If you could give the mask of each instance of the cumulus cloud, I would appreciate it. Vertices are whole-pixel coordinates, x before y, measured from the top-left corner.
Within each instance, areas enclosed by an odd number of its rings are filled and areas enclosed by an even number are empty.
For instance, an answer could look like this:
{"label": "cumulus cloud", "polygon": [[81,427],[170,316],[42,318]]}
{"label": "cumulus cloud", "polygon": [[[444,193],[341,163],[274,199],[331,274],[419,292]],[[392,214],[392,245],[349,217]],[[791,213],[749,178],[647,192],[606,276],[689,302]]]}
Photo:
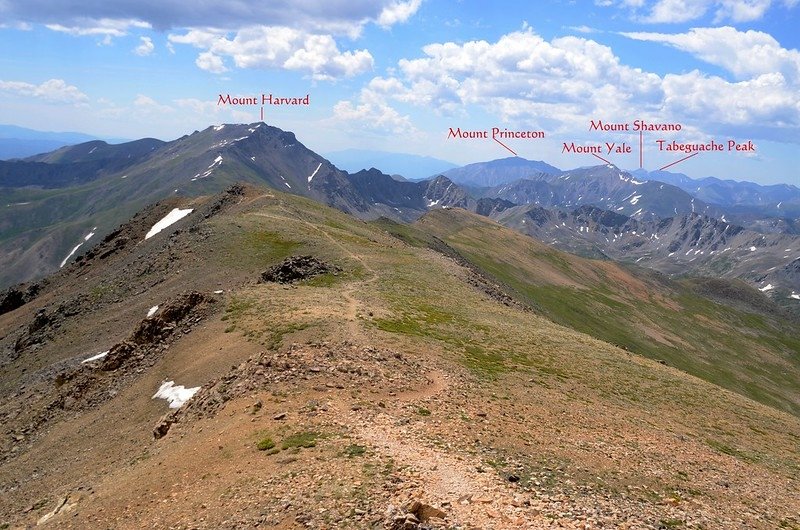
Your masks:
{"label": "cumulus cloud", "polygon": [[760,20],[768,10],[776,5],[790,9],[798,4],[798,0],[785,0],[778,2],[771,0],[656,0],[650,3],[643,0],[603,0],[595,4],[605,7],[614,6],[629,9],[635,20],[647,23],[682,23],[698,19],[712,13],[714,23],[732,22],[739,23]]}
{"label": "cumulus cloud", "polygon": [[[110,44],[112,39],[127,35],[132,28],[145,28],[175,32],[169,37],[168,50],[173,53],[175,44],[189,44],[201,49],[196,61],[198,68],[218,74],[228,70],[225,59],[230,57],[235,66],[241,68],[281,68],[306,72],[312,79],[329,80],[357,75],[373,68],[373,56],[365,49],[346,50],[342,49],[342,40],[357,38],[368,24],[375,24],[385,28],[408,21],[420,8],[422,0],[275,0],[268,2],[250,2],[243,0],[185,2],[177,0],[161,0],[157,2],[142,2],[138,0],[122,0],[111,2],[80,0],[67,4],[53,0],[0,0],[0,18],[7,24],[44,24],[52,30],[79,36],[94,35],[104,37],[100,44]],[[146,55],[153,51],[152,41],[148,40],[135,49],[135,54]]]}
{"label": "cumulus cloud", "polygon": [[705,62],[724,68],[741,79],[773,72],[780,72],[791,79],[800,80],[800,52],[783,48],[774,37],[766,33],[752,30],[743,32],[731,27],[720,27],[716,28],[695,28],[686,33],[672,34],[641,32],[627,32],[621,34],[632,39],[663,43],[692,54]]}
{"label": "cumulus cloud", "polygon": [[[699,137],[710,134],[738,135],[778,141],[800,141],[800,86],[797,51],[783,49],[769,35],[723,28],[709,32],[700,30],[675,39],[653,34],[643,36],[692,51],[712,63],[731,69],[740,79],[734,81],[696,71],[661,75],[624,65],[611,48],[587,38],[570,36],[546,40],[528,28],[501,37],[495,42],[480,41],[435,43],[425,46],[421,57],[401,59],[391,77],[376,77],[362,90],[359,102],[340,102],[337,115],[351,119],[373,120],[387,107],[396,113],[385,112],[386,120],[402,115],[402,105],[418,106],[443,115],[463,116],[479,109],[497,117],[499,121],[521,127],[540,128],[551,134],[586,130],[589,118],[620,122],[642,119],[652,122],[682,123],[686,131]],[[753,58],[742,59],[740,51],[750,46],[755,49]]]}
{"label": "cumulus cloud", "polygon": [[403,85],[396,79],[375,78],[360,91],[356,104],[349,100],[339,101],[333,108],[333,121],[338,125],[343,125],[357,128],[384,131],[389,131],[395,134],[409,134],[417,132],[409,116],[401,114],[387,102],[386,94],[394,91],[405,92]]}
{"label": "cumulus cloud", "polygon": [[38,98],[53,103],[60,103],[81,104],[87,102],[89,98],[75,86],[69,85],[62,79],[50,79],[38,85],[20,81],[6,81],[0,80],[0,91],[17,94],[21,96]]}
{"label": "cumulus cloud", "polygon": [[377,19],[378,24],[385,27],[388,27],[398,23],[406,22],[420,7],[422,0],[409,0],[407,1],[395,1],[384,7]]}
{"label": "cumulus cloud", "polygon": [[144,37],[140,37],[140,44],[134,49],[134,53],[140,56],[147,56],[153,53],[155,47],[150,37],[146,37],[142,36]]}
{"label": "cumulus cloud", "polygon": [[228,71],[224,64],[222,58],[211,52],[201,52],[195,62],[200,69],[213,73],[221,74]]}
{"label": "cumulus cloud", "polygon": [[223,32],[216,30],[191,30],[181,35],[169,35],[169,41],[178,44],[189,44],[197,48],[205,50],[198,58],[197,63],[200,68],[216,73],[224,72],[226,68],[221,57],[230,57],[238,68],[281,68],[306,72],[314,79],[333,79],[353,76],[372,69],[374,62],[372,56],[367,50],[341,51],[332,36],[313,34],[290,27],[272,27],[258,26],[240,30],[231,38]]}
{"label": "cumulus cloud", "polygon": [[488,107],[506,120],[534,117],[554,123],[553,117],[566,128],[584,122],[587,116],[614,112],[616,106],[634,99],[644,108],[661,100],[660,78],[656,75],[623,65],[608,47],[588,39],[570,36],[546,41],[529,28],[502,36],[497,42],[475,41],[459,44],[451,42],[424,46],[424,58],[400,60],[399,67],[407,92],[392,91],[395,97],[428,104],[444,113],[456,112],[461,106],[476,104]]}

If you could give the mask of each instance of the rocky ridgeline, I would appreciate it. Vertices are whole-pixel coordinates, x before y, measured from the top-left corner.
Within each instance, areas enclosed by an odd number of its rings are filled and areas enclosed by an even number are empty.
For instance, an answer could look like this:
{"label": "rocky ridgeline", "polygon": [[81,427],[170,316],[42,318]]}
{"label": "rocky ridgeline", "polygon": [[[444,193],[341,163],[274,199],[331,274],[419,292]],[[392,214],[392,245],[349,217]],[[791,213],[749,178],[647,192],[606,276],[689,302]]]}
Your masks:
{"label": "rocky ridgeline", "polygon": [[[198,292],[190,292],[179,296],[167,303],[154,315],[141,321],[126,339],[114,345],[105,357],[85,364],[75,360],[69,363],[57,363],[57,374],[47,369],[41,376],[47,380],[38,385],[34,384],[10,396],[6,402],[0,405],[0,416],[9,440],[15,442],[9,446],[0,447],[0,459],[4,460],[15,456],[21,452],[24,443],[33,441],[44,426],[68,412],[74,413],[95,407],[111,398],[147,369],[153,366],[167,351],[171,343],[186,334],[213,310],[214,299]],[[57,317],[64,312],[58,309],[52,312],[41,310],[36,316],[23,337],[40,337],[41,333],[59,322]],[[55,383],[55,390],[44,389],[51,382]]]}
{"label": "rocky ridgeline", "polygon": [[212,416],[225,407],[228,401],[260,391],[272,389],[277,384],[304,381],[329,389],[339,389],[358,388],[378,383],[387,384],[399,392],[408,388],[422,370],[422,366],[398,352],[387,349],[359,345],[348,342],[336,343],[323,343],[293,344],[281,352],[263,351],[233,369],[226,375],[208,383],[183,407],[164,416],[154,428],[153,433],[156,439],[165,436],[173,424]]}

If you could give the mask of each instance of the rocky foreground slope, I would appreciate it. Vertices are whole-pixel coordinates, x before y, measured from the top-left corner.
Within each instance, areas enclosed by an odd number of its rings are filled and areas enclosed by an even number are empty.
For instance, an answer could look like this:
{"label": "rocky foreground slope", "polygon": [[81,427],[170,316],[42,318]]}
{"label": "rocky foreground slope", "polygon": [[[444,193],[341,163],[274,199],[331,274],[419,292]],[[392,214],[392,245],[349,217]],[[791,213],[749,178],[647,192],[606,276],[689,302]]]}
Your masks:
{"label": "rocky foreground slope", "polygon": [[[216,198],[176,199],[152,205],[35,289],[21,288],[14,308],[0,314],[0,422],[0,526],[72,528],[765,528],[800,528],[800,420],[791,412],[796,394],[776,382],[800,380],[792,324],[773,306],[731,308],[634,272],[556,252],[496,224],[460,210],[440,211],[411,227],[384,222],[366,223],[308,200],[270,190],[237,186]],[[555,307],[542,303],[554,288],[591,296],[590,310],[622,304],[671,308],[672,322],[638,328],[678,357],[684,337],[674,330],[698,326],[719,350],[704,352],[696,377],[674,367],[679,359],[648,359],[633,346],[629,351],[557,323]],[[192,212],[147,240],[152,226],[176,208]],[[738,341],[762,344],[748,360],[728,347]],[[601,293],[588,278],[611,274],[615,280]],[[526,264],[539,275],[511,274],[516,264]],[[487,236],[498,246],[491,252],[479,252]],[[717,366],[726,377],[712,384]],[[763,360],[761,374],[747,366]]]}

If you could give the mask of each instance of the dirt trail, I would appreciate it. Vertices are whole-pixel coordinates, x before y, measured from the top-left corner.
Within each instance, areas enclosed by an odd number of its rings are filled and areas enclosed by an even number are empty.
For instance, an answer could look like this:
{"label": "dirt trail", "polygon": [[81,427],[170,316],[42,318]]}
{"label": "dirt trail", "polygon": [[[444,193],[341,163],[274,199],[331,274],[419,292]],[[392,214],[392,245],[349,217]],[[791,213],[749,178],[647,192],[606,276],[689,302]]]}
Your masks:
{"label": "dirt trail", "polygon": [[[373,415],[366,411],[347,410],[343,407],[337,407],[336,415],[352,428],[354,436],[382,456],[391,458],[399,469],[403,479],[401,487],[389,501],[388,511],[401,510],[407,502],[416,499],[428,504],[442,507],[447,514],[447,524],[486,529],[521,528],[551,528],[550,521],[541,518],[537,509],[532,507],[530,500],[490,470],[486,473],[479,458],[435,446],[426,434],[424,422],[404,423],[390,411]],[[369,341],[358,321],[359,312],[367,310],[356,294],[379,278],[365,259],[317,225],[303,220],[306,226],[322,235],[349,257],[359,263],[369,275],[366,279],[347,283],[341,292],[345,301],[344,316],[350,339]],[[444,395],[451,385],[448,375],[440,371],[427,373],[429,383],[418,388],[400,393],[391,398],[396,403],[421,405],[426,401]],[[257,213],[256,215],[278,219],[289,219],[273,214]],[[401,406],[392,408],[399,411],[407,407]]]}
{"label": "dirt trail", "polygon": [[[346,255],[360,264],[368,274],[368,278],[346,284],[341,292],[345,301],[344,314],[348,335],[352,339],[368,340],[358,322],[359,309],[364,305],[356,296],[357,291],[377,280],[378,276],[373,268],[369,265],[361,254],[356,253],[319,226],[305,220],[301,221],[310,229],[321,234]],[[288,215],[282,216],[255,211],[254,215],[280,220],[298,220],[282,207],[280,208]]]}
{"label": "dirt trail", "polygon": [[490,469],[484,470],[480,458],[434,442],[429,435],[425,421],[403,421],[395,411],[408,411],[408,405],[430,406],[429,402],[445,395],[451,384],[451,376],[440,371],[428,373],[429,384],[393,397],[400,405],[374,415],[364,411],[339,411],[345,422],[352,427],[354,436],[373,451],[393,461],[401,482],[394,494],[387,501],[387,514],[400,513],[413,499],[441,508],[446,514],[447,526],[459,525],[468,528],[497,529],[514,528],[551,529],[551,522],[540,515],[536,500],[505,481]]}

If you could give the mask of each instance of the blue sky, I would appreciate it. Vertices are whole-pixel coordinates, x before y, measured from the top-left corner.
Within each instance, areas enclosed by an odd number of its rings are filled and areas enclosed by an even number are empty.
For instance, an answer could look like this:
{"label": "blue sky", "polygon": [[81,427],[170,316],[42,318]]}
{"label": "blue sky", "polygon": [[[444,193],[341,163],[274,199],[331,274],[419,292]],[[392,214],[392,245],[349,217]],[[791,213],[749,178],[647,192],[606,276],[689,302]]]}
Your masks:
{"label": "blue sky", "polygon": [[562,153],[564,142],[582,145],[630,144],[633,152],[604,157],[623,168],[639,168],[638,132],[590,132],[590,120],[622,124],[639,119],[656,124],[681,124],[681,131],[644,133],[644,168],[658,169],[683,157],[682,153],[657,151],[655,140],[697,143],[753,142],[756,152],[703,153],[670,168],[697,177],[708,176],[800,185],[797,167],[800,138],[800,50],[800,0],[618,0],[515,2],[412,0],[274,0],[270,2],[145,0],[94,1],[5,0],[0,8],[0,122],[49,131],[76,131],[108,137],[173,139],[211,124],[258,121],[260,106],[233,108],[216,105],[219,94],[238,96],[310,96],[310,107],[266,108],[265,122],[294,132],[309,148],[323,153],[350,147],[420,154],[466,163],[510,156],[509,151],[493,140],[455,140],[447,138],[450,127],[474,131],[499,129],[544,131],[545,139],[502,141],[518,155],[566,168],[599,163],[592,155]]}

